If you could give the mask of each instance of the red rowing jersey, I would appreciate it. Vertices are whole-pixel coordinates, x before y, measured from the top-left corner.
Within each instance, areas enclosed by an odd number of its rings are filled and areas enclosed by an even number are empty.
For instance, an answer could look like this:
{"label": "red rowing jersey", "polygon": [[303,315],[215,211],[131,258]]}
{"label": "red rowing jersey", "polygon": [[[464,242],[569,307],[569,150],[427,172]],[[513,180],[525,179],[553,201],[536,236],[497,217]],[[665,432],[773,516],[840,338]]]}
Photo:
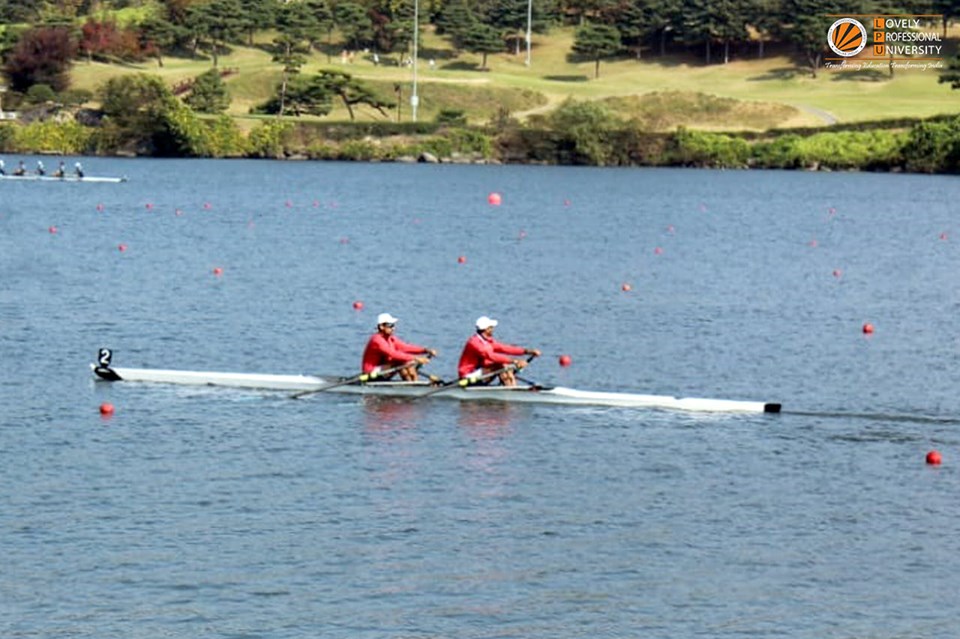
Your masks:
{"label": "red rowing jersey", "polygon": [[428,352],[425,347],[406,343],[393,335],[386,337],[378,331],[369,340],[364,351],[362,359],[362,372],[368,373],[377,367],[394,367],[414,359],[414,355]]}
{"label": "red rowing jersey", "polygon": [[526,352],[524,348],[499,342],[493,339],[487,340],[481,333],[476,333],[465,344],[458,366],[458,376],[462,379],[477,369],[490,367],[496,364],[510,364],[514,359],[508,355],[522,355]]}

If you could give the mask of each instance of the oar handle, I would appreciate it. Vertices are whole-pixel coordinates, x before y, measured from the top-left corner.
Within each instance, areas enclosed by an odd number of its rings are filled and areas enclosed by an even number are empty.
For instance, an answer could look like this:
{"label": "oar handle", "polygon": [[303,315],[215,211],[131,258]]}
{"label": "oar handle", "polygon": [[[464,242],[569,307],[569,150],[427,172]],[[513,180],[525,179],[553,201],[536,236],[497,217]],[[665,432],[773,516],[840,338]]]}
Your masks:
{"label": "oar handle", "polygon": [[[364,373],[323,386],[319,388],[299,392],[291,395],[291,398],[298,399],[304,396],[311,395],[354,383],[366,383],[382,377],[391,375],[399,371],[412,366],[421,366],[415,358],[398,366],[386,370],[378,371],[374,370],[367,373]],[[426,358],[431,358],[433,354],[427,353]]]}

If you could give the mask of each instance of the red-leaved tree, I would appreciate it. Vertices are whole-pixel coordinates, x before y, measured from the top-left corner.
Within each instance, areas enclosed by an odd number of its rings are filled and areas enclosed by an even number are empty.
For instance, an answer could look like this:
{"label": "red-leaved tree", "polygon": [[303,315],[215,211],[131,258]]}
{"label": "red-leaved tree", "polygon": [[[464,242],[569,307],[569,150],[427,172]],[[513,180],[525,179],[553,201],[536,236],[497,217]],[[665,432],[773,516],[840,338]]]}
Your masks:
{"label": "red-leaved tree", "polygon": [[12,89],[19,92],[24,92],[35,84],[46,84],[59,93],[69,87],[69,70],[76,52],[76,44],[71,37],[68,29],[64,27],[38,27],[24,32],[10,53],[4,66],[4,72]]}
{"label": "red-leaved tree", "polygon": [[118,28],[116,22],[95,20],[91,18],[82,26],[79,46],[80,51],[90,59],[96,58],[104,60],[119,59],[129,61],[142,59],[144,54],[141,48],[138,31]]}

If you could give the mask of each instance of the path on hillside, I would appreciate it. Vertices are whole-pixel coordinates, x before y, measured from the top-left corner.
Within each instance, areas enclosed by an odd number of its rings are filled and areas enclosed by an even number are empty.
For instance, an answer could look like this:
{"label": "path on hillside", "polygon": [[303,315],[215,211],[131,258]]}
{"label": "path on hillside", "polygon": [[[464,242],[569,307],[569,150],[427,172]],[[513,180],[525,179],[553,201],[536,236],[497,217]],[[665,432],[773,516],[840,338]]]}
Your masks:
{"label": "path on hillside", "polygon": [[839,119],[833,114],[829,112],[812,106],[799,104],[793,106],[821,119],[828,125],[832,125],[838,123]]}

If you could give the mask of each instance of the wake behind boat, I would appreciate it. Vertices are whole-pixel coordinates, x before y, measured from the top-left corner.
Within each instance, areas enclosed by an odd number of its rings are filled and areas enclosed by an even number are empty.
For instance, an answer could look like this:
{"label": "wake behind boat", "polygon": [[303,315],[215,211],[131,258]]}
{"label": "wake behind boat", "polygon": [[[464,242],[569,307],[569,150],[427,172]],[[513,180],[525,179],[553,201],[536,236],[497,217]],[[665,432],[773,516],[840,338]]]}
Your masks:
{"label": "wake behind boat", "polygon": [[780,403],[694,398],[679,398],[671,396],[630,393],[579,390],[570,388],[533,385],[503,386],[455,386],[448,389],[440,389],[431,382],[361,382],[338,384],[351,378],[299,375],[243,373],[111,367],[110,352],[105,349],[100,352],[99,363],[90,365],[98,380],[228,387],[233,388],[301,392],[310,391],[417,399],[422,396],[468,401],[472,400],[547,404],[667,409],[704,412],[780,413]]}

